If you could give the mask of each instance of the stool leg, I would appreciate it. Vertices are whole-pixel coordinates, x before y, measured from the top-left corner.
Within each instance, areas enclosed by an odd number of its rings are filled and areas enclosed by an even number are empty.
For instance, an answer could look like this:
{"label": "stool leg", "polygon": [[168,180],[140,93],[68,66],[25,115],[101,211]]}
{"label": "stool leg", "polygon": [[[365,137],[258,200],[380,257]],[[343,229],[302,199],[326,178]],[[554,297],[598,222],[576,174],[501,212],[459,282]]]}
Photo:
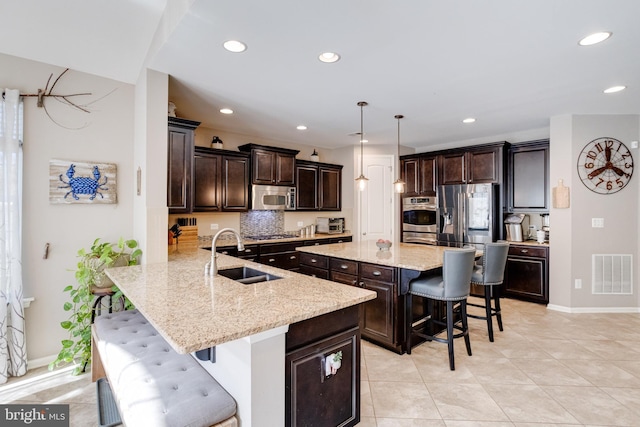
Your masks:
{"label": "stool leg", "polygon": [[496,316],[500,332],[501,331],[503,331],[503,326],[501,314],[500,299],[500,293],[499,288],[497,285],[494,290],[493,288],[495,287],[492,287],[495,304],[495,316]]}
{"label": "stool leg", "polygon": [[447,301],[446,303],[447,309],[446,317],[447,331],[447,340],[449,360],[450,366],[450,370],[455,370],[454,353],[453,325],[454,321],[453,316],[453,301]]}
{"label": "stool leg", "polygon": [[101,314],[101,304],[102,296],[98,296],[95,301],[92,307],[91,322],[91,324],[93,324],[95,319],[96,313]]}
{"label": "stool leg", "polygon": [[109,295],[109,313],[112,313],[113,311],[113,302],[112,295]]}
{"label": "stool leg", "polygon": [[470,342],[469,332],[467,318],[467,301],[463,299],[460,303],[461,320],[463,331],[465,343],[468,355],[471,356],[472,354]]}
{"label": "stool leg", "polygon": [[405,336],[405,348],[407,354],[411,354],[411,350],[412,342],[411,344],[412,336],[412,296],[409,292],[405,298],[405,315],[406,319]]}
{"label": "stool leg", "polygon": [[492,317],[492,299],[491,295],[492,291],[492,286],[487,286],[484,293],[485,299],[485,307],[487,326],[488,330],[488,334],[490,342],[494,342],[493,328]]}

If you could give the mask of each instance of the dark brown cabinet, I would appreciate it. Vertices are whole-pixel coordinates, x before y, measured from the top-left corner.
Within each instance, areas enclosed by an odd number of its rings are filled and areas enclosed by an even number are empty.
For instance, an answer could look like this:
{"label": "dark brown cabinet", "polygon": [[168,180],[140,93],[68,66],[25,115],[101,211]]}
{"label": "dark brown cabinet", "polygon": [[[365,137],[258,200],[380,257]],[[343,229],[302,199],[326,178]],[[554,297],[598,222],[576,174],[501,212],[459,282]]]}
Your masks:
{"label": "dark brown cabinet", "polygon": [[296,210],[308,210],[337,211],[341,211],[341,190],[342,166],[340,165],[303,161],[298,160],[296,163]]}
{"label": "dark brown cabinet", "polygon": [[212,149],[204,147],[195,147],[193,159],[193,195],[192,212],[213,212],[217,211],[236,212],[247,212],[249,204],[249,163],[247,154],[223,150]]}
{"label": "dark brown cabinet", "polygon": [[320,427],[351,426],[356,425],[360,420],[360,368],[360,330],[358,326],[358,305],[290,325],[289,331],[286,336],[285,379],[285,426],[316,426]]}
{"label": "dark brown cabinet", "polygon": [[549,140],[539,140],[513,145],[509,148],[508,159],[508,177],[507,181],[508,197],[508,212],[549,212]]}
{"label": "dark brown cabinet", "polygon": [[463,151],[454,151],[446,153],[440,155],[440,175],[439,184],[445,185],[448,184],[501,183],[503,179],[504,149],[506,143],[500,143],[479,147],[472,147],[468,148]]}
{"label": "dark brown cabinet", "polygon": [[191,184],[192,174],[192,165],[194,149],[194,132],[200,122],[174,117],[168,117],[168,163],[167,186],[167,204],[170,214],[175,213],[187,213],[191,212],[192,206],[192,202],[191,198],[192,194]]}
{"label": "dark brown cabinet", "polygon": [[251,175],[251,184],[266,185],[295,186],[295,157],[300,151],[274,147],[263,146],[255,144],[246,144],[238,147],[240,151],[251,153],[251,162],[252,166]]}
{"label": "dark brown cabinet", "polygon": [[437,156],[428,156],[424,157],[420,157],[415,157],[401,158],[401,177],[406,183],[406,187],[405,196],[435,196],[437,183]]}
{"label": "dark brown cabinet", "polygon": [[505,270],[505,279],[503,285],[503,296],[528,301],[545,304],[549,303],[549,277],[548,264],[549,260],[548,247],[544,246],[522,245],[511,244]]}
{"label": "dark brown cabinet", "polygon": [[400,344],[397,341],[402,331],[396,331],[396,324],[400,314],[397,298],[398,293],[395,278],[395,268],[365,263],[360,263],[360,286],[377,293],[376,299],[364,303],[361,323],[363,336],[387,347],[395,347]]}
{"label": "dark brown cabinet", "polygon": [[287,243],[269,243],[260,245],[260,254],[258,260],[259,263],[287,270],[297,271],[299,268],[299,252],[294,249],[301,244],[288,241]]}

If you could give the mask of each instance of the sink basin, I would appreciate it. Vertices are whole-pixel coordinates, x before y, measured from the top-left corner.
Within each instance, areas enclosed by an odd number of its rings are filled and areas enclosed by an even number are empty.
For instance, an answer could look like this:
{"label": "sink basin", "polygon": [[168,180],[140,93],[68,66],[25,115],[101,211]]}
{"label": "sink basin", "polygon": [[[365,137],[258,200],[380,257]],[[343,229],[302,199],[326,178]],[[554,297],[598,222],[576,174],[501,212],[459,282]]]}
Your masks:
{"label": "sink basin", "polygon": [[238,268],[220,269],[218,270],[218,274],[220,275],[244,284],[249,284],[280,279],[282,277],[247,267],[236,267]]}

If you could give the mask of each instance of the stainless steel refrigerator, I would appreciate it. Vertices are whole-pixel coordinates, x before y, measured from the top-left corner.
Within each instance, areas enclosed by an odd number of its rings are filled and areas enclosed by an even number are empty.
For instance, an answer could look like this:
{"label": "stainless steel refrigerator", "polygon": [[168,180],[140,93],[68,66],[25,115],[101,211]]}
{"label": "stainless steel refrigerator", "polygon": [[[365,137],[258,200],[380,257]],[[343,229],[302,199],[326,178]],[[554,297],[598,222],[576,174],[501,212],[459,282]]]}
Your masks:
{"label": "stainless steel refrigerator", "polygon": [[480,247],[486,243],[495,241],[499,233],[498,222],[498,186],[494,184],[463,184],[459,185],[443,185],[438,187],[439,223],[437,239],[440,246],[460,247],[469,244]]}

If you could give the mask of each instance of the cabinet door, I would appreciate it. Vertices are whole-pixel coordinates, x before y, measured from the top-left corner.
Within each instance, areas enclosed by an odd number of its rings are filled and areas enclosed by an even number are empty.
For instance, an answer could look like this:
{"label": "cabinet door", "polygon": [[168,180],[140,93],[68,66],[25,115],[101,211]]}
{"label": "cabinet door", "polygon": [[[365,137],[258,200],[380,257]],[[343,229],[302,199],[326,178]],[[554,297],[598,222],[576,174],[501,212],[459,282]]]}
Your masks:
{"label": "cabinet door", "polygon": [[320,187],[318,205],[320,210],[329,211],[341,211],[341,178],[342,172],[341,168],[319,167],[320,181]]}
{"label": "cabinet door", "polygon": [[222,161],[223,178],[222,181],[222,204],[221,202],[222,211],[243,212],[248,211],[249,203],[249,159],[244,157],[223,156]]}
{"label": "cabinet door", "polygon": [[[345,332],[324,339],[287,354],[285,360],[286,371],[285,406],[285,426],[307,426],[328,427],[356,425],[360,420],[360,343],[359,328],[355,327]],[[337,353],[341,355],[337,370],[332,371],[329,363]]]}
{"label": "cabinet door", "polygon": [[406,183],[406,187],[405,196],[416,196],[420,195],[420,158],[409,158],[401,160],[401,177]]}
{"label": "cabinet door", "polygon": [[281,153],[275,153],[275,185],[288,185],[293,186],[295,183],[295,156],[287,154]]}
{"label": "cabinet door", "polygon": [[549,145],[547,140],[542,143],[511,146],[509,153],[509,172],[508,177],[509,199],[509,208],[511,212],[523,211],[532,212],[541,211],[546,212],[549,208],[549,183],[548,155]]}
{"label": "cabinet door", "polygon": [[317,166],[309,165],[297,165],[296,168],[296,202],[297,200],[296,210],[318,210],[318,190],[319,186],[318,175],[318,170]]}
{"label": "cabinet door", "polygon": [[191,169],[193,153],[193,130],[169,126],[168,131],[168,169],[167,192],[167,205],[169,209],[169,213],[186,213],[191,212]]}
{"label": "cabinet door", "polygon": [[193,211],[197,212],[210,211],[220,211],[220,201],[221,157],[217,155],[207,155],[195,154],[193,162],[193,166],[194,170],[193,175],[194,179],[193,184]]}
{"label": "cabinet door", "polygon": [[436,175],[437,171],[437,157],[425,157],[420,159],[419,170],[419,196],[435,196],[437,183]]}
{"label": "cabinet door", "polygon": [[386,283],[365,279],[361,279],[361,285],[364,289],[375,291],[377,295],[376,299],[368,301],[363,304],[362,332],[363,336],[374,341],[379,342],[393,346],[394,344],[394,285],[391,283]]}
{"label": "cabinet door", "polygon": [[499,166],[499,149],[491,149],[493,150],[481,151],[471,151],[467,153],[467,183],[500,183],[500,178],[499,173],[501,169]]}
{"label": "cabinet door", "polygon": [[253,183],[254,184],[259,184],[270,185],[275,184],[275,153],[268,151],[258,149],[254,149],[252,153]]}
{"label": "cabinet door", "polygon": [[[511,247],[505,270],[504,295],[505,296],[528,301],[548,304],[548,258],[546,248],[536,248],[532,249],[524,247]],[[533,250],[532,256],[538,251],[545,255],[544,257],[526,256],[519,256],[513,255],[514,251],[519,251],[527,254]]]}
{"label": "cabinet door", "polygon": [[465,152],[458,153],[444,154],[440,156],[440,170],[441,174],[440,179],[440,184],[444,185],[449,184],[459,184],[466,183],[466,169]]}

